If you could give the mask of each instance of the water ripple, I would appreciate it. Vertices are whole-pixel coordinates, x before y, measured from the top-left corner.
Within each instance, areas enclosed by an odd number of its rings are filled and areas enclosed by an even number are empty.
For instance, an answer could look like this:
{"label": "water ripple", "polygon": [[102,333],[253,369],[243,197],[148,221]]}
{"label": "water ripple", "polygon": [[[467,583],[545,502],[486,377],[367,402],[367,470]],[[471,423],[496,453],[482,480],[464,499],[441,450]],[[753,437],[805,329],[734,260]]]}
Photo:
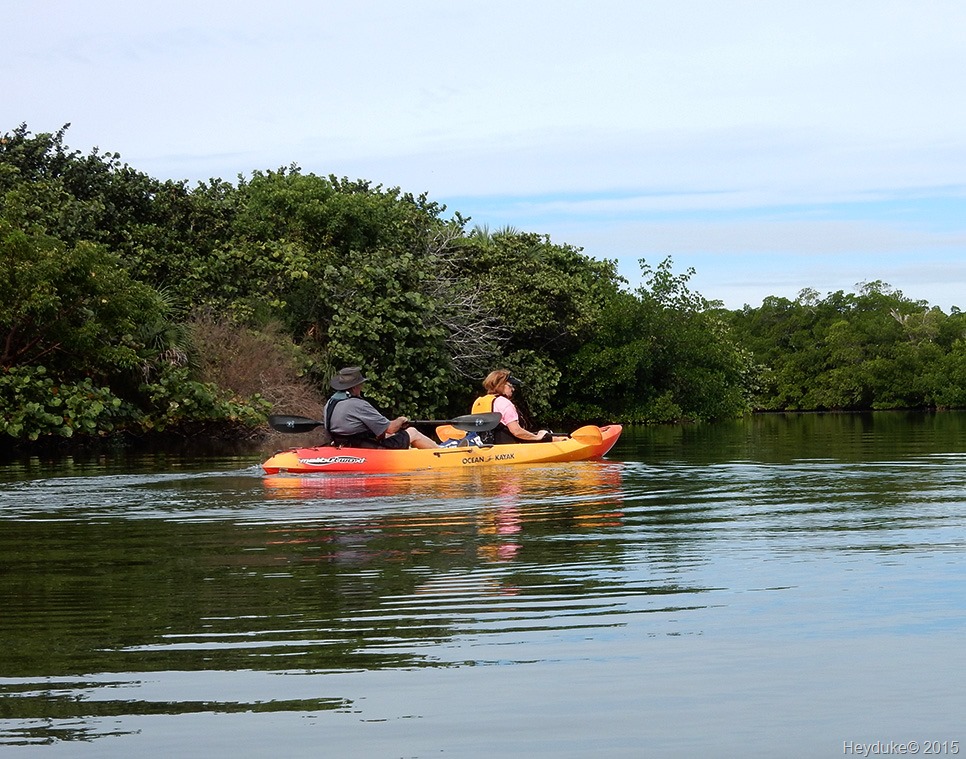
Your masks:
{"label": "water ripple", "polygon": [[[721,449],[712,435],[704,448],[693,442],[705,429],[642,432],[610,461],[457,473],[369,476],[265,477],[249,462],[125,471],[104,464],[37,478],[9,470],[0,481],[0,744],[31,747],[35,744],[116,745],[123,751],[141,730],[152,741],[158,724],[175,736],[191,715],[206,730],[229,715],[326,718],[340,714],[358,725],[429,716],[435,726],[454,719],[451,702],[462,703],[470,726],[479,714],[466,692],[498,693],[489,708],[520,730],[516,702],[499,690],[514,676],[518,691],[569,723],[599,702],[611,705],[617,733],[674,703],[686,705],[688,731],[696,719],[712,735],[716,723],[701,716],[724,707],[757,714],[776,701],[809,718],[829,692],[842,704],[869,703],[876,720],[892,706],[882,675],[910,658],[927,673],[925,651],[951,669],[966,622],[966,486],[961,475],[965,455],[922,434],[891,447],[862,433],[837,450],[829,437],[804,435],[785,446],[749,441],[744,427]],[[911,679],[909,667],[890,697],[913,686],[917,701],[962,712],[957,693]],[[902,643],[877,657],[883,640]],[[814,676],[809,699],[796,694]],[[441,682],[437,707],[426,706]],[[372,707],[384,693],[389,706]]]}

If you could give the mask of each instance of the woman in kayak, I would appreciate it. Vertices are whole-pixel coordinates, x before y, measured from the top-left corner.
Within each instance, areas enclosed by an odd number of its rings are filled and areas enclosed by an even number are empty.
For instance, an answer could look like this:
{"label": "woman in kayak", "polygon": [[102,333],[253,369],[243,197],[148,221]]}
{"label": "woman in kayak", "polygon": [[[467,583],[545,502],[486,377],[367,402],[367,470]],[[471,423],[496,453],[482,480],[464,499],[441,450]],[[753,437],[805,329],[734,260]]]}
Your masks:
{"label": "woman in kayak", "polygon": [[425,449],[439,447],[434,441],[413,427],[406,427],[409,418],[402,416],[389,420],[368,401],[362,398],[362,384],[367,381],[359,367],[348,367],[342,369],[331,378],[330,385],[336,391],[327,402],[324,411],[324,427],[337,445],[368,448],[406,449],[412,447]]}
{"label": "woman in kayak", "polygon": [[481,433],[481,438],[488,442],[487,437],[492,435],[492,443],[498,444],[541,442],[551,442],[554,438],[553,433],[542,429],[535,433],[527,430],[521,426],[517,409],[512,400],[513,394],[523,384],[507,370],[499,369],[489,373],[482,383],[486,394],[476,399],[472,408],[472,413],[476,414],[480,413],[497,412],[501,414],[501,423],[490,433]]}

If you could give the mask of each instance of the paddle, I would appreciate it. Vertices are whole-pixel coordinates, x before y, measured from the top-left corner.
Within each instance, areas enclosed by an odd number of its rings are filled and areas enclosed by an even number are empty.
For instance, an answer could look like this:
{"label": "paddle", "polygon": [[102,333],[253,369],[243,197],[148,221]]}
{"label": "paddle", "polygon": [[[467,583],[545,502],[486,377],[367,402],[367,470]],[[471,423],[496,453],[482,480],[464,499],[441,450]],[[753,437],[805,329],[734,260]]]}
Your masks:
{"label": "paddle", "polygon": [[[496,412],[489,413],[465,415],[449,420],[411,420],[406,424],[413,425],[437,425],[448,424],[461,430],[482,432],[494,429],[500,421],[501,415]],[[268,417],[268,424],[277,431],[289,433],[303,433],[308,432],[324,424],[324,422],[298,416],[278,415],[272,415]]]}
{"label": "paddle", "polygon": [[492,430],[500,423],[502,416],[499,412],[484,413],[463,415],[450,420],[409,420],[408,425],[439,425],[448,424],[466,432],[480,432]]}
{"label": "paddle", "polygon": [[590,425],[579,428],[570,434],[570,437],[588,445],[600,445],[603,441],[602,433],[598,427]]}

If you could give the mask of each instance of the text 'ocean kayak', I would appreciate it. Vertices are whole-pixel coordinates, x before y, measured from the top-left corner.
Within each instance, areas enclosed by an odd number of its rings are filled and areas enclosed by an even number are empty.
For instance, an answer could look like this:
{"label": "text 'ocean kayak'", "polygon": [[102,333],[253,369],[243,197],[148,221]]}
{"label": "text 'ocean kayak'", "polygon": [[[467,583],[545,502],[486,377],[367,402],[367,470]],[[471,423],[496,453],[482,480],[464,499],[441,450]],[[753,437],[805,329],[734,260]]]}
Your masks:
{"label": "text 'ocean kayak'", "polygon": [[277,453],[262,464],[266,474],[330,472],[382,473],[540,463],[579,461],[601,458],[612,448],[623,430],[619,424],[600,427],[589,425],[574,431],[569,438],[555,442],[421,449],[391,450],[328,446],[292,449]]}

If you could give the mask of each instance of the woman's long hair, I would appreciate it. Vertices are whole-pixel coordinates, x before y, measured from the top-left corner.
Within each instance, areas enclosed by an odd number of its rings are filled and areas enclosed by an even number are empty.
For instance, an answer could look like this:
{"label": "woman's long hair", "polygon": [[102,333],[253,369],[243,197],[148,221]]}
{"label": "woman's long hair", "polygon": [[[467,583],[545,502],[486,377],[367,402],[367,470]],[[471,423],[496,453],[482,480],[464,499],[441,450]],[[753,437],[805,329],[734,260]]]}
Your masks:
{"label": "woman's long hair", "polygon": [[[498,369],[490,372],[484,380],[482,384],[487,393],[493,395],[502,395],[502,387],[509,382],[512,375],[508,369]],[[517,410],[520,425],[525,429],[532,431],[531,413],[525,398],[522,394],[518,382],[514,381],[515,392],[512,401]]]}
{"label": "woman's long hair", "polygon": [[504,384],[506,384],[511,374],[510,370],[502,369],[498,369],[490,372],[483,381],[482,384],[488,394],[497,395],[502,395],[501,391]]}

